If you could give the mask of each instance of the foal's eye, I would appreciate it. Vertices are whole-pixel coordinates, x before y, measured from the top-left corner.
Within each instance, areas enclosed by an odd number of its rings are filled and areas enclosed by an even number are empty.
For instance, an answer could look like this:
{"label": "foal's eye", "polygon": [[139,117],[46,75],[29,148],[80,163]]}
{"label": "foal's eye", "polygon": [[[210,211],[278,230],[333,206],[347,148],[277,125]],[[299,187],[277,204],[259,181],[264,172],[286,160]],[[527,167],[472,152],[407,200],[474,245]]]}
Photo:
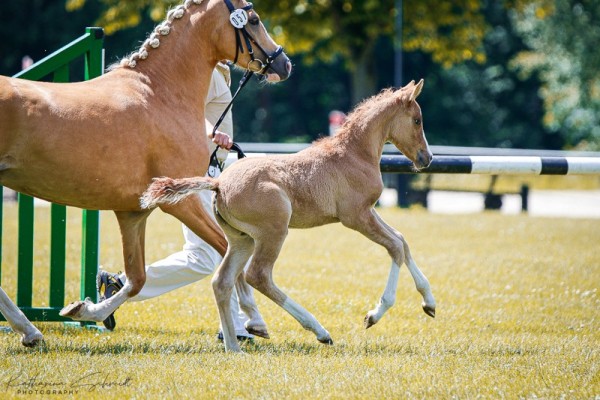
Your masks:
{"label": "foal's eye", "polygon": [[414,123],[417,125],[421,125],[421,119],[416,118],[415,120],[414,118]]}
{"label": "foal's eye", "polygon": [[255,16],[256,17],[252,17],[249,19],[249,23],[252,25],[256,25],[255,26],[259,24],[260,20],[259,18]]}

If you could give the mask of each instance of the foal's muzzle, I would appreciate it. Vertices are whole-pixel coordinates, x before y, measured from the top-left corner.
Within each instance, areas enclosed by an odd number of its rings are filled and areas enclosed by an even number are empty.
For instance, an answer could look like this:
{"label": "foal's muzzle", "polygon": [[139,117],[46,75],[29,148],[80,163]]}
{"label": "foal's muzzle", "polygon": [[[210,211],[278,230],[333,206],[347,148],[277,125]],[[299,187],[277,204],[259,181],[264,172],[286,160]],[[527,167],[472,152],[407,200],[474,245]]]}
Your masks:
{"label": "foal's muzzle", "polygon": [[420,150],[417,152],[416,163],[417,168],[421,169],[422,168],[426,168],[431,164],[433,157],[433,156],[429,149],[423,149],[425,150]]}

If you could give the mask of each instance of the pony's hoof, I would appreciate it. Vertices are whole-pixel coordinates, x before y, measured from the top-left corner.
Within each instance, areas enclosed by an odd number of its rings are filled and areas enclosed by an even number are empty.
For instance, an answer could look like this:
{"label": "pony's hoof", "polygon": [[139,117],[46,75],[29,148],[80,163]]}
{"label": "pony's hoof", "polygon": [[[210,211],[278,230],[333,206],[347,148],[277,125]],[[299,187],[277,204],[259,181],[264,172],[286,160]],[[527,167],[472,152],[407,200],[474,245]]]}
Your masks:
{"label": "pony's hoof", "polygon": [[270,339],[270,337],[266,329],[255,328],[251,327],[246,327],[246,329],[250,334],[266,339]]}
{"label": "pony's hoof", "polygon": [[333,345],[333,341],[330,336],[326,338],[320,339],[317,340],[321,343],[329,345]]}
{"label": "pony's hoof", "polygon": [[424,312],[429,316],[433,318],[435,318],[435,308],[433,307],[428,306],[424,305],[423,308]]}
{"label": "pony's hoof", "polygon": [[44,344],[44,340],[43,336],[40,332],[36,332],[36,333],[26,336],[24,335],[21,340],[22,345],[29,348],[33,348]]}
{"label": "pony's hoof", "polygon": [[68,305],[62,309],[59,313],[60,316],[67,317],[73,319],[77,319],[80,315],[82,310],[84,309],[85,303],[84,301],[77,301]]}

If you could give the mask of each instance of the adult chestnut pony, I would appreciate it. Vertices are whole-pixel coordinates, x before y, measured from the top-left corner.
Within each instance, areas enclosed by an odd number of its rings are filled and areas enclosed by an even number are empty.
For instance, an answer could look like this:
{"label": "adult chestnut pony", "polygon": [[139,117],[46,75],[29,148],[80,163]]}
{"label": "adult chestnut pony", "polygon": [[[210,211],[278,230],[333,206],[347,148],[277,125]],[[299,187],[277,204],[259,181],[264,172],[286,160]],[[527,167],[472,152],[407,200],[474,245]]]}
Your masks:
{"label": "adult chestnut pony", "polygon": [[[219,60],[235,60],[237,65],[267,75],[269,81],[285,80],[291,73],[291,62],[268,34],[251,4],[243,0],[186,0],[183,4],[171,10],[163,23],[157,26],[141,48],[101,77],[85,82],[65,84],[34,82],[0,76],[0,184],[26,194],[57,203],[89,209],[114,210],[120,226],[127,283],[115,296],[99,304],[88,301],[73,303],[62,310],[60,314],[78,320],[102,321],[128,299],[140,291],[145,282],[144,241],[146,219],[151,212],[139,207],[139,198],[154,176],[188,177],[205,174],[210,162],[204,115],[204,103],[213,69]],[[220,228],[206,213],[197,199],[191,197],[178,204],[161,207],[166,212],[176,217],[222,254],[226,252],[227,242]],[[21,334],[23,345],[34,345],[43,337],[0,289],[0,309],[15,331]]]}
{"label": "adult chestnut pony", "polygon": [[[272,270],[288,232],[288,228],[308,228],[338,221],[386,248],[392,259],[392,266],[384,293],[375,309],[368,312],[365,321],[366,329],[378,322],[395,301],[400,264],[406,264],[424,301],[422,306],[426,314],[435,316],[435,301],[428,281],[416,264],[402,235],[383,221],[373,207],[382,193],[383,187],[379,163],[385,142],[390,141],[419,168],[427,167],[433,159],[423,132],[421,109],[415,100],[423,86],[423,79],[417,84],[412,82],[398,91],[387,90],[365,101],[352,112],[336,136],[320,140],[310,147],[296,154],[244,159],[233,164],[217,179],[199,177],[179,179],[156,178],[140,201],[144,207],[176,203],[194,192],[207,189],[216,191],[215,214],[228,239],[230,246],[224,259],[213,277],[213,284],[224,334],[225,349],[231,351],[241,351],[236,338],[228,302],[235,282],[251,255],[253,259],[245,273],[247,282],[286,310],[306,329],[313,332],[321,343],[332,343],[330,334],[313,316],[279,289],[272,280]],[[255,305],[253,298],[240,295],[240,306],[250,318],[246,326],[267,335],[266,326]]]}

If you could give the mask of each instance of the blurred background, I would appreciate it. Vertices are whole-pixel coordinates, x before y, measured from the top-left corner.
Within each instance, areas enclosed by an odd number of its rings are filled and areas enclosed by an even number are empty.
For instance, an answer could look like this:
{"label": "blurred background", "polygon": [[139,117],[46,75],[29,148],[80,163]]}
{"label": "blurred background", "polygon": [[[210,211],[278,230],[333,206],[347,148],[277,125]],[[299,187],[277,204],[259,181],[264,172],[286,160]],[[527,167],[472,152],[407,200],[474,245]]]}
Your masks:
{"label": "blurred background", "polygon": [[[254,5],[274,39],[284,46],[295,67],[293,75],[284,84],[267,86],[254,81],[241,93],[234,108],[236,142],[309,142],[329,132],[329,114],[334,110],[348,112],[356,103],[386,87],[403,85],[412,80],[425,79],[425,88],[419,99],[424,115],[424,124],[429,143],[439,145],[547,149],[600,150],[600,0],[503,0],[496,1],[462,0],[443,2],[435,0],[255,0]],[[37,61],[83,34],[86,26],[102,26],[105,30],[106,65],[111,64],[136,49],[156,24],[164,18],[165,10],[181,1],[151,0],[21,0],[0,2],[0,75],[14,75],[32,60]],[[236,87],[241,73],[235,72],[232,88]]]}

